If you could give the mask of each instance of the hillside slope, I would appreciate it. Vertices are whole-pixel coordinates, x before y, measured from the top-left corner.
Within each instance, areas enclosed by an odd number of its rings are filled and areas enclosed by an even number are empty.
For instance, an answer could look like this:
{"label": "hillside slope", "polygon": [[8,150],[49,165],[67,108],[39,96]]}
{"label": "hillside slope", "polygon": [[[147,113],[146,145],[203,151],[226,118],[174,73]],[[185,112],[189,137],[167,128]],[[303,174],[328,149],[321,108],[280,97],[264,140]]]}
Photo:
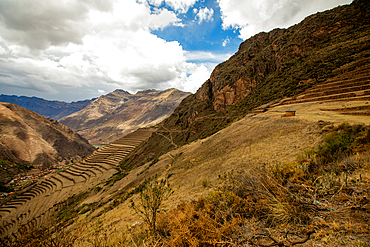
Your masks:
{"label": "hillside slope", "polygon": [[16,104],[22,107],[35,112],[46,117],[58,120],[62,118],[80,110],[87,106],[87,105],[95,99],[90,100],[86,100],[68,103],[59,101],[51,101],[40,98],[23,96],[8,95],[0,94],[0,101],[3,102]]}
{"label": "hillside slope", "polygon": [[84,109],[60,120],[61,123],[73,129],[92,143],[109,143],[124,135],[129,133],[139,128],[157,124],[169,116],[185,97],[190,94],[174,89],[169,89],[164,91],[148,90],[138,92],[135,94],[131,94],[123,90],[118,90],[100,97],[91,103]]}
{"label": "hillside slope", "polygon": [[[99,191],[100,186],[108,185],[111,187],[117,179],[109,178],[117,173],[119,161],[133,149],[148,138],[155,129],[147,128],[137,130],[123,137],[108,145],[93,152],[84,159],[69,165],[67,169],[45,175],[41,179],[21,188],[7,197],[0,200],[0,236],[18,232],[20,226],[35,227],[41,227],[45,224],[47,224],[52,213],[58,211],[76,198],[85,198],[92,191]],[[99,203],[101,205],[105,204],[108,197]],[[0,245],[3,246],[1,241],[0,237]]]}
{"label": "hillside slope", "polygon": [[[150,177],[167,178],[175,192],[163,205],[164,211],[158,224],[161,229],[172,226],[166,224],[166,220],[173,223],[186,216],[191,217],[191,226],[201,219],[191,212],[174,215],[169,218],[165,212],[171,209],[186,209],[186,204],[210,194],[207,200],[199,201],[198,208],[218,193],[213,190],[218,190],[223,181],[222,175],[241,170],[255,174],[256,169],[263,170],[277,167],[281,169],[292,164],[308,150],[320,143],[327,130],[344,121],[353,124],[370,124],[370,119],[365,116],[344,116],[335,111],[327,113],[319,108],[335,108],[350,104],[347,100],[338,102],[315,102],[285,106],[287,105],[276,106],[261,114],[247,116],[209,137],[183,146],[162,156],[155,162],[148,162],[144,165],[114,176],[104,183],[95,181],[90,186],[93,176],[87,182],[74,184],[78,189],[63,194],[65,198],[73,193],[77,196],[70,197],[68,203],[60,204],[59,220],[68,226],[69,234],[77,239],[74,246],[87,246],[93,240],[113,246],[121,241],[128,246],[138,246],[140,239],[145,238],[145,234],[135,232],[135,225],[143,220],[130,208],[130,200],[139,201],[138,192],[141,184]],[[370,181],[367,170],[348,173],[348,180],[357,180],[362,176],[361,182],[351,183],[348,187],[341,184],[344,192],[334,199],[339,200],[339,204],[329,204],[318,194],[317,199],[320,203],[316,212],[325,216],[319,216],[315,223],[320,230],[305,246],[320,244],[324,246],[336,246],[346,240],[348,246],[353,246],[357,243],[368,243],[368,232],[367,217],[359,217],[360,213],[365,211],[357,211],[340,204],[343,200],[350,204],[349,195],[353,191],[359,191],[358,199],[366,196],[368,191],[361,187]],[[25,221],[31,214],[22,215],[31,204],[31,200],[21,205],[10,202],[2,207],[0,211],[6,217],[6,222],[0,225],[3,234],[14,229],[14,225],[23,223],[29,226],[46,224],[47,218],[44,214],[29,222]],[[46,191],[32,199],[34,205],[42,205],[36,203],[37,199],[46,198],[49,192],[55,200],[56,187],[51,193],[45,184]],[[100,157],[92,155],[89,159],[92,165],[106,166],[106,162],[98,163],[105,150],[97,151]],[[297,109],[296,117],[286,118],[281,116],[289,106]],[[350,222],[352,228],[343,229],[335,236],[339,221],[345,226],[344,220]],[[343,216],[345,210],[349,210],[352,218],[339,219],[338,215]],[[221,198],[213,207],[222,210],[221,205],[225,205]],[[209,224],[199,225],[199,229],[210,227],[212,231],[218,231]],[[260,230],[257,226],[252,232],[246,229],[244,233],[258,234]],[[362,164],[362,168],[370,169],[368,155],[367,160]],[[340,186],[329,193],[329,199],[335,196]],[[334,179],[339,180],[345,176],[337,174]],[[79,169],[71,167],[76,172],[84,167],[79,165]],[[254,217],[250,221],[259,226]],[[256,204],[252,203],[245,208],[252,208]],[[300,186],[287,182],[290,187]],[[189,237],[202,237],[198,233]],[[351,229],[361,229],[361,234]],[[39,209],[39,214],[47,209]],[[233,209],[230,205],[230,212],[234,213]],[[11,216],[18,216],[14,221]],[[163,246],[180,246],[175,244]],[[138,224],[139,228],[146,225]],[[125,142],[127,148],[130,142]],[[350,161],[346,160],[347,164],[351,165]],[[311,199],[310,205],[314,206]]]}
{"label": "hillside slope", "polygon": [[45,117],[14,104],[0,102],[0,152],[1,158],[9,159],[15,162],[24,162],[40,168],[45,168],[50,167],[64,160],[69,160],[74,157],[82,157],[92,152],[96,149],[88,144],[87,141],[80,136],[71,129],[61,124],[54,120]]}
{"label": "hillside slope", "polygon": [[[300,93],[314,85],[344,73],[348,73],[356,68],[369,63],[370,49],[370,2],[357,0],[350,5],[340,6],[335,9],[311,15],[298,24],[286,29],[276,29],[268,33],[260,33],[243,42],[240,46],[238,52],[228,60],[216,66],[209,79],[200,87],[196,93],[185,98],[173,114],[162,123],[162,127],[151,138],[146,145],[131,156],[137,157],[135,162],[139,165],[147,160],[172,149],[198,139],[207,137],[228,125],[234,120],[244,116],[254,108],[269,103],[273,103],[286,97],[290,97]],[[128,156],[127,160],[133,158]],[[168,139],[172,140],[171,144]]]}

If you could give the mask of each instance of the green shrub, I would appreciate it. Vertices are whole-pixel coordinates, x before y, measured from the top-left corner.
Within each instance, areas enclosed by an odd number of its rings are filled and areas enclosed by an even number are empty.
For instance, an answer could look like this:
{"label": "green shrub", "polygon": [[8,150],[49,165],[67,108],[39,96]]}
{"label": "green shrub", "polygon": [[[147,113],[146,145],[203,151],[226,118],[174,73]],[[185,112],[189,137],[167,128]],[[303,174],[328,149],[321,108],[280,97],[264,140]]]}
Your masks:
{"label": "green shrub", "polygon": [[132,199],[130,207],[135,210],[135,211],[144,221],[148,226],[151,233],[155,236],[156,230],[157,213],[160,211],[161,204],[166,199],[175,192],[169,186],[168,181],[163,179],[159,181],[151,181],[153,182],[145,181],[139,188],[139,200],[136,204]]}
{"label": "green shrub", "polygon": [[343,133],[331,133],[328,135],[323,139],[323,143],[319,146],[317,151],[317,155],[320,156],[324,163],[328,163],[338,161],[338,159],[342,157],[347,156],[352,152],[351,148],[355,146],[356,144],[353,137],[351,137],[350,133],[345,132]]}

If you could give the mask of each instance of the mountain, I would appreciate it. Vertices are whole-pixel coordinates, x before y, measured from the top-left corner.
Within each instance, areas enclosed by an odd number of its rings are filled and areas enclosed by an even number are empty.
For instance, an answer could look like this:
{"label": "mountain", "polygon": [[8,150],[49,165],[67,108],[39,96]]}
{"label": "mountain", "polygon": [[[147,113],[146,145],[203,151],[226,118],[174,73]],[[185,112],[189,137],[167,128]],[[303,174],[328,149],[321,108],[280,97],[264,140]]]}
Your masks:
{"label": "mountain", "polygon": [[[154,158],[174,148],[211,135],[224,128],[234,121],[244,116],[254,108],[266,104],[273,104],[284,98],[296,95],[313,86],[369,63],[370,51],[370,13],[369,1],[356,0],[350,5],[340,6],[334,9],[312,15],[306,18],[300,23],[285,29],[275,29],[267,33],[262,32],[241,43],[237,52],[226,61],[216,66],[209,79],[193,94],[184,99],[171,116],[162,123],[163,127],[158,129],[157,134],[153,134],[145,146],[132,155],[138,158],[138,165],[144,163],[148,159]],[[169,137],[172,142],[167,142]]]}
{"label": "mountain", "polygon": [[135,94],[131,94],[123,90],[118,89],[113,92],[100,97],[92,102],[82,110],[72,114],[60,120],[61,123],[73,129],[92,143],[110,142],[138,128],[157,124],[169,116],[180,103],[182,99],[189,95],[190,93],[183,92],[176,89],[169,89],[164,91],[150,90],[140,91]]}
{"label": "mountain", "polygon": [[86,155],[96,150],[88,142],[71,129],[61,124],[57,121],[49,118],[44,117],[36,113],[11,103],[4,103],[0,102],[0,158],[30,164],[41,169],[51,167],[66,160],[70,161],[71,158],[78,158]]}
{"label": "mountain", "polygon": [[0,94],[0,102],[12,103],[16,104],[27,109],[35,112],[46,117],[58,120],[73,113],[82,109],[87,105],[95,99],[72,102],[70,103],[58,101],[51,101],[40,98],[34,97],[20,96],[12,95],[8,95]]}

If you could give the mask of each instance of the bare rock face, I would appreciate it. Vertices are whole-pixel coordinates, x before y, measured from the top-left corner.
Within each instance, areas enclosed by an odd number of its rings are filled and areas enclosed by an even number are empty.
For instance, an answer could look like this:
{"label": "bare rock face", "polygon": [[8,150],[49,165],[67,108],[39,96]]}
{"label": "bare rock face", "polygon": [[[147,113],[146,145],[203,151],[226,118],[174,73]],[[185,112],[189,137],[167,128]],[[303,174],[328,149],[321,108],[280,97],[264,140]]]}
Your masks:
{"label": "bare rock face", "polygon": [[214,111],[220,112],[233,106],[248,97],[255,98],[259,96],[261,100],[253,100],[255,106],[266,103],[265,96],[272,100],[296,94],[302,90],[309,87],[318,82],[334,76],[334,71],[348,63],[355,61],[367,56],[369,32],[370,6],[367,0],[356,0],[350,5],[340,6],[334,9],[312,15],[306,18],[302,22],[287,29],[275,29],[268,33],[262,32],[241,43],[238,52],[229,59],[216,67],[210,77],[195,94],[197,99],[204,101],[210,101]]}
{"label": "bare rock face", "polygon": [[79,158],[93,152],[95,148],[90,145],[86,140],[69,128],[59,123],[58,121],[47,118],[14,104],[0,102],[0,157],[11,160],[15,162],[23,162],[34,165],[41,168],[45,168],[50,167],[54,164],[73,158]]}
{"label": "bare rock face", "polygon": [[169,116],[185,97],[191,94],[174,89],[169,89],[164,91],[150,90],[140,91],[135,94],[131,94],[123,90],[118,90],[100,97],[91,103],[85,108],[60,120],[61,123],[73,129],[92,143],[109,143],[124,135],[129,133],[141,127],[145,127],[157,124]]}

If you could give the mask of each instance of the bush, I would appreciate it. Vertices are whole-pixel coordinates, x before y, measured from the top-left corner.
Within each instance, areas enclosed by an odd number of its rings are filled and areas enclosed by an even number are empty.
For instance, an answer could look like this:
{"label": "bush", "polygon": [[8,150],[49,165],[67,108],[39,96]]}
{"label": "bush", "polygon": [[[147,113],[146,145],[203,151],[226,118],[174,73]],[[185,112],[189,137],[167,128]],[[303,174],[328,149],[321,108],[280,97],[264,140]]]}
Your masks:
{"label": "bush", "polygon": [[350,149],[356,145],[356,144],[353,137],[351,137],[351,134],[347,132],[343,132],[345,133],[331,133],[326,136],[323,140],[323,144],[319,145],[317,152],[317,155],[321,158],[324,163],[329,163],[339,161],[337,160],[343,157],[343,156],[347,156],[352,153],[352,149]]}
{"label": "bush", "polygon": [[139,187],[139,202],[136,204],[132,199],[130,207],[134,209],[144,221],[148,226],[151,233],[155,236],[156,230],[157,213],[159,212],[162,202],[167,199],[171,195],[175,192],[169,187],[168,181],[163,179],[159,181],[145,181],[143,185]]}

